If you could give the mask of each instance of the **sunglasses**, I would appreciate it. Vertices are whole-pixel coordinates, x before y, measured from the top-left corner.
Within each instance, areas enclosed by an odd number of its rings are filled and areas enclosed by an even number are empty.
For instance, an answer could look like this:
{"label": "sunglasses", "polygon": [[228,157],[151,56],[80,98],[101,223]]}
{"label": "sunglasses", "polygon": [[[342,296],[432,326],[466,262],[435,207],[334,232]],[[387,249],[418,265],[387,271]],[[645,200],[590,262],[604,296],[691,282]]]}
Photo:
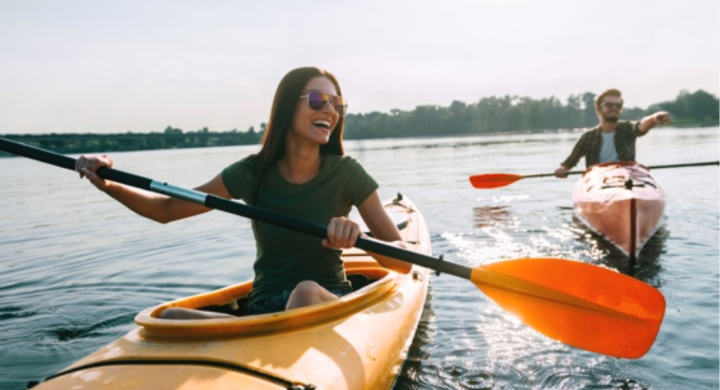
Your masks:
{"label": "sunglasses", "polygon": [[607,102],[603,102],[602,105],[607,108],[614,108],[621,109],[623,105],[623,103],[617,103]]}
{"label": "sunglasses", "polygon": [[335,110],[340,116],[344,116],[347,110],[348,105],[346,100],[341,96],[330,95],[319,91],[310,91],[308,94],[300,96],[300,98],[307,98],[308,103],[309,107],[313,110],[318,111],[322,110],[329,101],[331,104]]}

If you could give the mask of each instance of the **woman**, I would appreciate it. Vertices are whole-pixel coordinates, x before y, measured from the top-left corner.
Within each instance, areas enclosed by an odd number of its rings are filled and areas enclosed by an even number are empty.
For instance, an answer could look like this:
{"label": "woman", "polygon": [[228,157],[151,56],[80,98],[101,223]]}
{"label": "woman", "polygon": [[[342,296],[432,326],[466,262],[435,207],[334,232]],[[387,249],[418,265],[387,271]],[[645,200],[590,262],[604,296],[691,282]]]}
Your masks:
{"label": "woman", "polygon": [[[342,143],[343,119],[347,106],[335,76],[319,68],[306,67],[292,70],[281,81],[277,89],[260,151],[227,167],[219,174],[196,190],[229,199],[240,199],[255,206],[280,212],[328,227],[327,239],[319,239],[260,222],[252,224],[258,249],[253,288],[248,297],[248,314],[261,314],[291,309],[332,300],[353,290],[345,277],[340,249],[353,247],[360,232],[358,224],[347,218],[351,207],[355,205],[374,236],[403,248],[400,233],[385,212],[377,191],[378,185],[353,158],[344,155]],[[95,186],[140,215],[162,223],[166,223],[206,212],[211,210],[203,206],[106,181],[94,173],[100,166],[112,167],[113,161],[105,156],[80,156],[75,167],[81,177],[87,177]],[[220,318],[226,314],[176,308],[163,312],[164,318]],[[410,272],[411,264],[394,259],[373,254],[381,265],[402,273]]]}

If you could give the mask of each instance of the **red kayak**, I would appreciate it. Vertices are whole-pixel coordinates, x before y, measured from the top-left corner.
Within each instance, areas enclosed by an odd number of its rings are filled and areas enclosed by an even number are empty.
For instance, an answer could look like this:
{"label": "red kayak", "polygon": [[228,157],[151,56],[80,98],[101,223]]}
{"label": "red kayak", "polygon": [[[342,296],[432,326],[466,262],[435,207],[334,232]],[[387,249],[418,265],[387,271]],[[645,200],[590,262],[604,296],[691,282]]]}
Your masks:
{"label": "red kayak", "polygon": [[594,232],[604,237],[629,257],[635,258],[649,238],[653,236],[662,223],[666,200],[665,192],[656,180],[651,176],[648,168],[635,162],[614,162],[598,164],[590,167],[577,182],[572,194],[576,216]]}

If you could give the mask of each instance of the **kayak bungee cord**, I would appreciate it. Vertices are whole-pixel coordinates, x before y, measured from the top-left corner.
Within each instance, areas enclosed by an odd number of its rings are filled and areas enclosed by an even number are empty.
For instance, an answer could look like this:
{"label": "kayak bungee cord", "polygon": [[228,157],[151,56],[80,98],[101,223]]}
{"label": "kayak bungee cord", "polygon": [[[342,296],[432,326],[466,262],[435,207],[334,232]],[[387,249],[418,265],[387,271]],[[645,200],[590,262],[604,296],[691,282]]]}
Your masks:
{"label": "kayak bungee cord", "polygon": [[[274,383],[284,387],[288,390],[316,390],[316,386],[295,381],[264,371],[245,365],[220,361],[215,361],[191,359],[145,359],[111,360],[78,366],[57,373],[46,378],[45,381],[84,370],[106,366],[121,366],[125,365],[136,366],[148,366],[171,365],[181,366],[187,365],[213,367],[252,375]],[[35,386],[40,382],[32,381],[26,386],[29,389]]]}

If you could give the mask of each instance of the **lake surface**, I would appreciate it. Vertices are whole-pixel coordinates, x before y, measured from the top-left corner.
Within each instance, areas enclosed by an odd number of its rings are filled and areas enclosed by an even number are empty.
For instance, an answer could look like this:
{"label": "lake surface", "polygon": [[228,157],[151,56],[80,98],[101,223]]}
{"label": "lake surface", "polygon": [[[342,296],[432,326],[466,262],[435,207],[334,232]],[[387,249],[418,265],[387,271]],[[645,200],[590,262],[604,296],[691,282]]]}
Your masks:
{"label": "lake surface", "polygon": [[[142,309],[176,298],[204,292],[251,278],[255,248],[248,220],[217,211],[164,226],[137,216],[67,170],[22,158],[0,158],[0,370],[0,389],[24,389],[27,381],[43,379],[134,328],[133,317]],[[660,289],[667,301],[667,312],[656,342],[648,354],[638,360],[624,360],[582,351],[549,339],[527,327],[492,302],[468,281],[448,275],[433,276],[425,312],[397,389],[717,389],[719,385],[719,203],[719,174],[717,166],[655,170],[654,175],[667,191],[666,223],[641,253],[634,276]],[[526,179],[493,191],[472,189],[467,176],[484,173],[549,174],[568,155],[580,133],[563,132],[543,134],[347,141],[346,152],[358,158],[381,185],[380,196],[391,199],[398,191],[411,198],[424,214],[430,228],[434,253],[459,264],[478,265],[519,257],[561,257],[628,271],[627,260],[574,219],[570,194],[577,177]],[[114,153],[117,169],[191,188],[207,181],[227,165],[257,150],[257,146]],[[720,132],[718,128],[656,129],[637,142],[638,160],[647,166],[719,160]]]}

